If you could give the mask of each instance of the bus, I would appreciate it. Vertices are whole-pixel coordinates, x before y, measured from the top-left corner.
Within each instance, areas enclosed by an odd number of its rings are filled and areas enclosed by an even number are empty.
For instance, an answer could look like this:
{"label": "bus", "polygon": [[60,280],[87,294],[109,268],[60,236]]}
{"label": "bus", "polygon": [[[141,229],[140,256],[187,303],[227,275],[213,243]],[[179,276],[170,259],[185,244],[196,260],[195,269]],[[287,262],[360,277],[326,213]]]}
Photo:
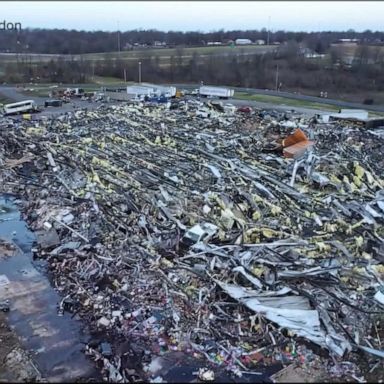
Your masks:
{"label": "bus", "polygon": [[6,116],[20,113],[37,112],[38,110],[36,103],[32,100],[27,100],[23,101],[4,105],[3,110],[4,108],[4,115]]}

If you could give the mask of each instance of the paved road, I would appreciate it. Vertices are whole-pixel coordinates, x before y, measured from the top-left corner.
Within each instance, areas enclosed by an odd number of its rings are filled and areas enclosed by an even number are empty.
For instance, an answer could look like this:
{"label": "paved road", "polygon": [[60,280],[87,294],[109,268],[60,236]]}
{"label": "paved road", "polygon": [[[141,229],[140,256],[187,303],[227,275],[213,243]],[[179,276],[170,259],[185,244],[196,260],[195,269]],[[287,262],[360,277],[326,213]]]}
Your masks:
{"label": "paved road", "polygon": [[[277,105],[272,103],[268,103],[255,101],[231,99],[232,100],[224,101],[238,106],[244,105],[248,105],[255,108],[266,109],[271,109],[281,111],[293,110],[308,116],[312,116],[319,113],[325,113],[328,111],[301,107],[292,107],[288,105]],[[77,99],[72,99],[70,103],[66,104],[65,103],[60,107],[49,107],[43,110],[43,112],[39,113],[39,116],[57,116],[64,113],[72,111],[78,108],[87,108],[91,110],[97,108],[101,103],[90,102]],[[6,97],[15,101],[20,101],[28,99],[31,99],[35,101],[37,105],[43,106],[46,98],[34,96],[26,96],[22,94],[22,88],[18,88],[9,86],[0,86],[0,93]],[[202,101],[215,100],[213,99],[200,99]],[[216,101],[222,101],[221,99]]]}
{"label": "paved road", "polygon": [[12,86],[0,86],[0,95],[2,95],[7,98],[14,101],[15,102],[27,100],[33,100],[39,105],[44,105],[44,101],[48,98],[44,98],[35,96],[27,96],[21,93],[22,89],[23,88],[19,88]]}
{"label": "paved road", "polygon": [[[81,108],[87,108],[90,110],[96,109],[101,104],[98,102],[92,102],[86,101],[79,99],[71,99],[71,103],[63,103],[61,107],[51,107],[45,108],[42,112],[37,114],[39,116],[58,116],[64,113],[73,111],[73,110]],[[0,86],[0,94],[14,101],[14,102],[26,100],[34,100],[36,104],[40,107],[44,105],[45,100],[49,99],[48,97],[28,96],[22,94],[22,88],[19,88],[7,86]]]}
{"label": "paved road", "polygon": [[[244,105],[248,105],[256,108],[277,110],[282,111],[293,110],[311,117],[316,114],[329,113],[325,108],[325,110],[302,107],[290,106],[287,99],[287,105],[278,105],[271,103],[248,100],[231,99],[226,102],[239,106]],[[63,113],[72,111],[76,108],[81,108],[96,109],[100,104],[98,103],[85,101],[78,99],[72,99],[70,103],[61,105],[63,107],[50,107],[44,110],[41,114],[47,116],[58,115]],[[235,90],[255,94],[261,94],[266,95],[287,97],[302,100],[306,100],[311,102],[324,103],[324,99],[309,96],[292,94],[285,92],[278,92],[265,90],[245,88],[235,88]],[[0,86],[0,94],[15,101],[20,101],[28,99],[34,100],[38,105],[43,106],[46,98],[34,96],[26,96],[22,94],[22,88],[18,88],[9,86]],[[326,99],[326,103],[348,108],[356,108],[384,112],[384,106],[369,106],[353,103],[342,102],[336,100]],[[184,84],[175,84],[174,86],[181,88],[190,89],[198,87],[198,85]],[[200,99],[203,101],[207,101],[207,99]]]}
{"label": "paved road", "polygon": [[[384,112],[384,105],[368,105],[343,101],[332,99],[326,99],[318,97],[285,92],[279,92],[271,90],[247,88],[230,87],[239,92],[246,92],[251,94],[283,97],[317,103],[333,105],[343,108],[348,108],[361,109],[378,112]],[[17,88],[9,86],[0,86],[0,93],[7,97],[16,101],[26,100],[26,96],[22,95]],[[194,89],[199,87],[199,84],[171,84],[175,87],[187,89]],[[45,99],[40,97],[30,97],[40,104],[43,104]],[[276,106],[272,103],[260,103],[260,105],[268,104],[270,106]],[[248,100],[247,104],[251,104]],[[112,85],[110,88],[114,88]],[[294,108],[298,110],[300,108]]]}

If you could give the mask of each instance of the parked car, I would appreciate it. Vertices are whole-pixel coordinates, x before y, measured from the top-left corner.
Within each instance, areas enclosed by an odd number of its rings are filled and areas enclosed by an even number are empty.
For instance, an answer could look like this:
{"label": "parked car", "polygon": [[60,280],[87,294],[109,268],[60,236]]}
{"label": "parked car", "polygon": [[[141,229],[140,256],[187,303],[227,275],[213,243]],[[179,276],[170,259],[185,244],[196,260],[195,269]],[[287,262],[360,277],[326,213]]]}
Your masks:
{"label": "parked car", "polygon": [[247,106],[242,106],[238,108],[237,111],[237,112],[244,113],[251,113],[252,111],[251,107]]}

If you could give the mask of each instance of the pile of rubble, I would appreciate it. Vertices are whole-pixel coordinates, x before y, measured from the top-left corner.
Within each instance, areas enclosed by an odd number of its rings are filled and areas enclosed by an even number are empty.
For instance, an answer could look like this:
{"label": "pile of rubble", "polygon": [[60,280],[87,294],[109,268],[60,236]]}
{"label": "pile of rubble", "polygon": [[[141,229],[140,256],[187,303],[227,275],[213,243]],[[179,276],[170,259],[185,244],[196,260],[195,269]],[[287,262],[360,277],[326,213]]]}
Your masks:
{"label": "pile of rubble", "polygon": [[[178,351],[201,362],[201,368],[195,372],[201,381],[210,381],[222,370],[234,377],[257,377],[263,367],[294,363],[309,368],[316,362],[331,376],[363,381],[363,360],[373,372],[381,363],[384,353],[380,348],[383,341],[384,275],[384,189],[382,148],[384,140],[358,126],[345,126],[341,123],[317,124],[304,119],[262,112],[247,117],[215,111],[206,118],[199,117],[194,110],[168,110],[161,107],[121,106],[100,107],[94,111],[79,111],[41,122],[21,122],[3,121],[0,130],[1,192],[17,195],[22,201],[22,212],[39,239],[34,254],[48,260],[55,285],[64,297],[58,306],[58,314],[68,311],[78,314],[89,324],[95,341],[87,345],[86,352],[97,361],[109,381],[164,381],[158,358]],[[284,158],[283,143],[298,127],[311,145],[293,158]]]}

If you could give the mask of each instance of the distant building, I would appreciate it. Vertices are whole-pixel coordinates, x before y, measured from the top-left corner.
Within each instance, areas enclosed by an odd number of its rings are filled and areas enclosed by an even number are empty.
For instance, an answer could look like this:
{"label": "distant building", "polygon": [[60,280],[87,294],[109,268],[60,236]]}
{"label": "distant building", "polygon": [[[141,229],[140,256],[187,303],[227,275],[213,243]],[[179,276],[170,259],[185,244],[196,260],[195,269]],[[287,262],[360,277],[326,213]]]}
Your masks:
{"label": "distant building", "polygon": [[162,47],[166,46],[166,43],[165,42],[155,41],[153,45],[156,47]]}
{"label": "distant building", "polygon": [[325,54],[319,54],[315,52],[309,52],[304,54],[305,58],[324,58],[325,56]]}
{"label": "distant building", "polygon": [[357,45],[357,43],[361,40],[357,39],[339,39],[336,44],[340,44],[353,45]]}
{"label": "distant building", "polygon": [[207,42],[207,45],[210,46],[218,46],[222,45],[222,42]]}
{"label": "distant building", "polygon": [[265,40],[258,39],[260,40],[256,40],[255,43],[257,45],[265,45]]}
{"label": "distant building", "polygon": [[236,45],[243,45],[252,44],[252,41],[249,39],[236,39],[235,42]]}

